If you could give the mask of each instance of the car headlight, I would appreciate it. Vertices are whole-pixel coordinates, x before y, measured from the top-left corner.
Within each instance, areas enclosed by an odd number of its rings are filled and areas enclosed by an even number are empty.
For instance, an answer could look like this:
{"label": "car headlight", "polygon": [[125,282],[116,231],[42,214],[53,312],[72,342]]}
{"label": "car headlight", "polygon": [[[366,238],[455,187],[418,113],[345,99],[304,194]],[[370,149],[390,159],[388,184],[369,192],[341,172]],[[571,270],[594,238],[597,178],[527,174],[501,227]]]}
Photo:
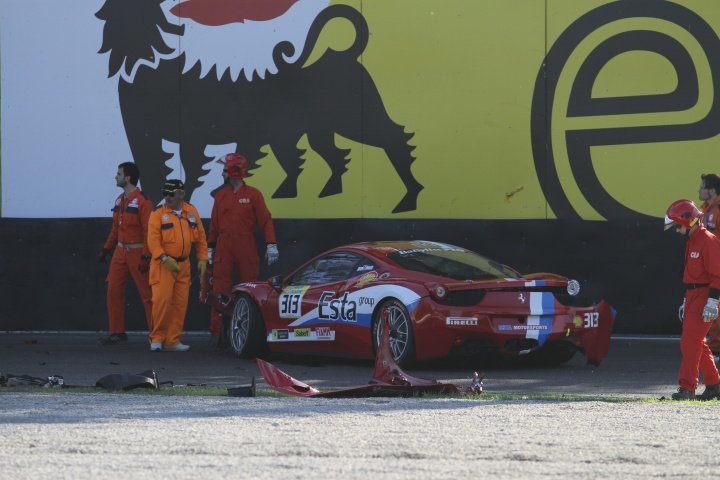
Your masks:
{"label": "car headlight", "polygon": [[567,290],[568,294],[572,296],[576,296],[579,294],[580,290],[580,283],[576,280],[569,280],[567,286]]}

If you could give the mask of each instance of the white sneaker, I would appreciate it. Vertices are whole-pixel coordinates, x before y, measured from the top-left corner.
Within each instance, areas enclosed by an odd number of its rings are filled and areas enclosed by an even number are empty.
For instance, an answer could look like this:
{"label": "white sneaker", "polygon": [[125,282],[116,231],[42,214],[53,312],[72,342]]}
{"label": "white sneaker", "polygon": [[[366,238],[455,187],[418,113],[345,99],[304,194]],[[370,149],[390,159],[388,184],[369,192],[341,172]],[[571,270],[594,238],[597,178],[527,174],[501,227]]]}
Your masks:
{"label": "white sneaker", "polygon": [[189,350],[190,348],[189,346],[182,343],[178,343],[178,344],[171,346],[164,346],[161,350],[166,351],[183,352]]}
{"label": "white sneaker", "polygon": [[161,351],[162,349],[162,343],[160,342],[151,342],[150,347],[150,351]]}

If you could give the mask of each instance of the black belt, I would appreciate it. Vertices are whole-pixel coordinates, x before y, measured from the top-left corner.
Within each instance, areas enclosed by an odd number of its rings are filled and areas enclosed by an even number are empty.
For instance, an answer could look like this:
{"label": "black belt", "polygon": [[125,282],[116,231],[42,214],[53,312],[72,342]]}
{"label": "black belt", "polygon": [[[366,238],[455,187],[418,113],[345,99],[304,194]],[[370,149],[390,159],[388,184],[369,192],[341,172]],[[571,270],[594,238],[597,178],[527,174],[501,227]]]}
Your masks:
{"label": "black belt", "polygon": [[170,256],[177,262],[182,262],[186,260],[187,260],[188,257],[176,257]]}
{"label": "black belt", "polygon": [[684,284],[684,285],[687,290],[691,290],[699,288],[704,288],[709,287],[709,284],[699,284],[692,283],[688,284]]}

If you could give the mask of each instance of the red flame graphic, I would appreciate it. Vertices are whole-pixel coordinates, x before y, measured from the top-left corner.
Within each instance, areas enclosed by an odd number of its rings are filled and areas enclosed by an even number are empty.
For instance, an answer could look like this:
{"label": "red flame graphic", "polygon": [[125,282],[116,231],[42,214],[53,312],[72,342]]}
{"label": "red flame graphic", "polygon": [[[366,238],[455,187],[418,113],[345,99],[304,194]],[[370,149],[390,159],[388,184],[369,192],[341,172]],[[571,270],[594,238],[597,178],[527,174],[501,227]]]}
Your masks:
{"label": "red flame graphic", "polygon": [[187,0],[170,9],[171,13],[181,18],[188,18],[198,23],[210,26],[219,26],[237,22],[242,23],[246,20],[263,21],[274,19],[286,13],[298,0]]}

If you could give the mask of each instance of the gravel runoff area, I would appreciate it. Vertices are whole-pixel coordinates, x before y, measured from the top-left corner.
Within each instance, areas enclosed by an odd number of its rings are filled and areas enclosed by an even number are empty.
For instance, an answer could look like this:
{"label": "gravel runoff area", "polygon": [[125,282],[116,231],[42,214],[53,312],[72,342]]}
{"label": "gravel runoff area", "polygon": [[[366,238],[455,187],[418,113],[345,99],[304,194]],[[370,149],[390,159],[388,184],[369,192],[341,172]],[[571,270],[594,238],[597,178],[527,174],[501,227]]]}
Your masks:
{"label": "gravel runoff area", "polygon": [[717,443],[719,408],[717,403],[637,402],[612,403],[608,402],[500,401],[431,398],[338,400],[264,397],[248,398],[66,393],[58,394],[0,393],[0,478],[36,478],[236,478],[279,479],[303,478],[388,479],[491,478],[495,479],[544,478],[714,478],[720,466]]}

